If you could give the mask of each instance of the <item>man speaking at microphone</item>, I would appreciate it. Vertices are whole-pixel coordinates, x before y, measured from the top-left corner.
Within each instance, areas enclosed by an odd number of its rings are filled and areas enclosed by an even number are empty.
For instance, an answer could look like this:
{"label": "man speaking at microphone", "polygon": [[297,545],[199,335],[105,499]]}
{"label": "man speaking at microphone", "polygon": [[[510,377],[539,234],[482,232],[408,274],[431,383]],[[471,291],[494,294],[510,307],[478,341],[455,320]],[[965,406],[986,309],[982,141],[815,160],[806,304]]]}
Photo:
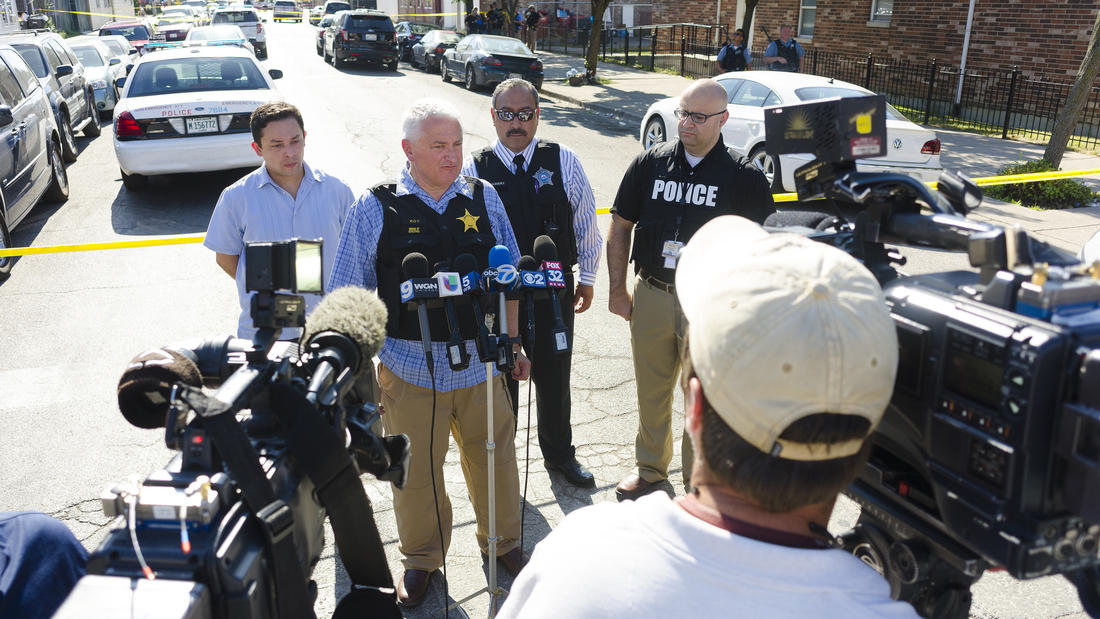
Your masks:
{"label": "man speaking at microphone", "polygon": [[[576,460],[571,428],[570,370],[574,313],[584,312],[591,305],[596,275],[599,269],[602,240],[597,223],[594,195],[583,168],[573,151],[556,143],[535,138],[539,118],[538,91],[524,79],[509,79],[500,83],[493,92],[491,116],[499,140],[467,158],[462,172],[491,182],[502,198],[522,255],[535,257],[535,239],[542,235],[549,236],[556,246],[565,280],[561,292],[548,302],[537,302],[534,314],[535,337],[523,332],[524,347],[532,361],[532,378],[536,390],[538,437],[546,468],[560,473],[573,485],[587,487],[595,486],[594,476]],[[551,302],[558,302],[567,335],[568,349],[559,352],[551,331],[555,323]],[[518,404],[518,382],[508,381],[514,405]],[[520,326],[527,325],[526,307],[520,306]],[[574,290],[573,267],[579,264],[579,283]]]}
{"label": "man speaking at microphone", "polygon": [[[472,254],[480,271],[487,268],[490,249],[500,243],[518,257],[515,238],[498,195],[489,183],[459,175],[462,159],[462,128],[457,111],[447,102],[423,98],[404,112],[402,150],[409,161],[395,184],[376,186],[359,198],[346,218],[328,288],[350,285],[376,289],[388,308],[387,338],[379,354],[379,386],[386,434],[408,434],[412,446],[407,483],[403,490],[393,489],[395,513],[405,572],[397,588],[400,603],[414,607],[424,599],[431,573],[441,566],[450,538],[452,512],[443,479],[443,462],[448,446],[448,427],[453,431],[477,522],[477,540],[483,554],[488,552],[488,478],[487,437],[495,442],[497,552],[503,566],[515,576],[525,563],[520,547],[520,501],[518,471],[515,458],[513,414],[503,381],[499,375],[487,386],[485,366],[479,363],[473,340],[476,326],[471,318],[461,321],[467,351],[473,359],[465,370],[452,370],[447,352],[447,322],[442,309],[428,309],[434,361],[430,374],[422,348],[417,313],[402,306],[400,283],[409,278],[400,269],[407,256],[419,253],[431,264],[454,261],[460,254]],[[517,350],[512,379],[526,380],[531,363]],[[517,338],[518,302],[510,301],[507,306],[508,336]],[[486,388],[493,388],[494,428],[487,428]]]}

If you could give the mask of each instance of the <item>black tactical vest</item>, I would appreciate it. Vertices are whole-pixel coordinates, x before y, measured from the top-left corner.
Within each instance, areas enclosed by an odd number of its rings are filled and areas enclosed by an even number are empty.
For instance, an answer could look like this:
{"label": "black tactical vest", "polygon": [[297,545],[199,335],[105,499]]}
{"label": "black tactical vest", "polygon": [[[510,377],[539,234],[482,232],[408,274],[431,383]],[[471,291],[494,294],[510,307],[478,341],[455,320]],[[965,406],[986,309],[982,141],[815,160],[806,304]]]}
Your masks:
{"label": "black tactical vest", "polygon": [[526,170],[519,178],[512,174],[488,146],[474,154],[473,159],[479,177],[490,182],[501,197],[513,229],[521,255],[533,255],[534,240],[541,235],[547,235],[554,241],[564,271],[569,272],[578,260],[571,205],[566,194],[560,167],[560,148],[557,144],[538,140],[531,161],[526,163]]}
{"label": "black tactical vest", "polygon": [[744,45],[736,46],[729,44],[725,59],[724,68],[728,71],[743,71],[747,69],[747,63],[745,59],[744,52],[746,48]]}
{"label": "black tactical vest", "polygon": [[716,217],[729,214],[743,214],[738,206],[743,197],[737,194],[738,183],[742,181],[744,166],[719,138],[717,145],[693,170],[681,153],[683,147],[678,140],[662,143],[649,152],[649,172],[640,177],[649,179],[646,187],[641,188],[643,199],[635,229],[631,258],[637,271],[642,268],[650,275],[668,283],[674,283],[674,269],[665,268],[662,253],[665,241],[673,241],[686,244],[695,232],[707,222]]}
{"label": "black tactical vest", "polygon": [[[450,200],[443,214],[437,213],[412,193],[397,197],[395,184],[380,184],[371,189],[383,206],[383,228],[379,239],[376,264],[377,290],[388,310],[387,335],[399,339],[420,340],[420,330],[417,312],[401,303],[400,284],[407,279],[400,268],[406,255],[416,252],[422,253],[427,259],[432,276],[437,263],[445,261],[449,263],[462,253],[470,253],[477,259],[479,271],[488,268],[488,252],[496,243],[489,221],[481,181],[464,176],[474,189],[472,200],[460,194]],[[463,339],[469,340],[477,336],[473,309],[466,300],[455,296],[457,316]],[[428,312],[432,341],[447,341],[449,333],[442,305],[433,308],[431,303]]]}
{"label": "black tactical vest", "polygon": [[798,72],[800,67],[800,60],[797,47],[794,38],[789,40],[789,45],[784,45],[778,40],[775,41],[778,56],[786,59],[788,64],[772,63],[770,66],[775,70],[793,72]]}

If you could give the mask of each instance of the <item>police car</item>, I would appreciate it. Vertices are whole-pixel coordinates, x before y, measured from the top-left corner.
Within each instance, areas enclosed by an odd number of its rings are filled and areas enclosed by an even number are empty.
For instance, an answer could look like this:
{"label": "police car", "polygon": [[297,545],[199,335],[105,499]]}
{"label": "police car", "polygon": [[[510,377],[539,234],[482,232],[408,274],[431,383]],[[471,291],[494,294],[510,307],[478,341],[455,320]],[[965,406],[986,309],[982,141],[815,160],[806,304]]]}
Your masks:
{"label": "police car", "polygon": [[158,49],[143,56],[129,76],[118,80],[124,88],[114,115],[114,148],[125,186],[130,189],[142,188],[151,175],[211,171],[258,166],[261,160],[251,147],[250,114],[261,104],[282,99],[272,81],[283,76],[278,69],[265,70],[249,51],[233,46],[181,47]]}
{"label": "police car", "polygon": [[[764,107],[798,104],[809,101],[837,97],[860,97],[875,93],[856,85],[821,76],[773,71],[745,71],[722,74],[714,78],[727,90],[729,118],[722,129],[723,142],[763,171],[774,191],[795,191],[794,171],[814,158],[808,154],[781,155],[776,157],[767,154],[765,146]],[[887,105],[887,154],[882,157],[857,160],[857,170],[867,172],[890,172],[906,174],[923,182],[937,181],[942,169],[940,158],[940,142],[935,133],[910,121],[894,108]],[[639,136],[645,148],[676,136],[678,121],[674,113],[679,105],[679,97],[662,100],[652,104],[643,117]]]}

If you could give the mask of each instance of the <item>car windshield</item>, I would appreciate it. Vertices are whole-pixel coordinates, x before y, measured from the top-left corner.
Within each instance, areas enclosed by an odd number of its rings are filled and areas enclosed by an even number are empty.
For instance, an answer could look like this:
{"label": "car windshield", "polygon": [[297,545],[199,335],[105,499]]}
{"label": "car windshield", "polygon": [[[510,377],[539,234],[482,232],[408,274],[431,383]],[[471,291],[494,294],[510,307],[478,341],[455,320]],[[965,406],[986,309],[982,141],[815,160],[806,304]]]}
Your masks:
{"label": "car windshield", "polygon": [[87,67],[101,67],[105,64],[102,58],[94,47],[90,46],[72,46],[73,50],[82,64]]}
{"label": "car windshield", "polygon": [[13,46],[20,55],[27,63],[37,77],[42,78],[49,75],[49,71],[41,54],[35,45],[28,44],[13,44]]}
{"label": "car windshield", "polygon": [[436,29],[436,27],[431,25],[425,24],[410,24],[410,29],[412,33],[420,34],[424,34],[431,31]]}
{"label": "car windshield", "polygon": [[128,55],[129,49],[120,42],[116,40],[104,40],[104,43],[111,49],[114,54],[123,56]]}
{"label": "car windshield", "polygon": [[142,63],[135,69],[127,96],[134,97],[186,92],[234,90],[263,89],[269,88],[257,66],[246,58],[222,57],[201,57],[197,58],[184,58]]}
{"label": "car windshield", "polygon": [[322,27],[330,26],[333,20],[334,16],[330,15],[326,15],[328,16],[323,17],[319,25]]}
{"label": "car windshield", "polygon": [[110,28],[100,29],[100,36],[119,35],[123,36],[130,41],[146,41],[150,38],[149,33],[144,25],[134,25],[130,26],[114,26]]}
{"label": "car windshield", "polygon": [[484,49],[489,52],[519,55],[531,55],[530,50],[520,41],[513,39],[494,39],[484,38],[481,40]]}
{"label": "car windshield", "polygon": [[446,44],[453,43],[457,43],[462,37],[454,33],[441,33],[436,36],[436,40],[440,43],[444,43]]}
{"label": "car windshield", "polygon": [[189,18],[193,15],[189,9],[180,7],[174,8],[165,9],[162,14],[162,18]]}
{"label": "car windshield", "polygon": [[325,13],[334,13],[343,10],[351,10],[351,5],[345,2],[332,2],[325,5],[324,9],[323,9]]}
{"label": "car windshield", "polygon": [[214,14],[213,23],[245,23],[258,22],[259,18],[254,11],[249,10],[247,11],[225,11]]}
{"label": "car windshield", "polygon": [[191,41],[202,41],[241,40],[245,38],[244,32],[237,26],[225,25],[210,27],[203,27],[194,29],[189,32],[186,40]]}
{"label": "car windshield", "polygon": [[352,31],[378,30],[393,31],[393,26],[391,21],[388,17],[382,16],[355,15],[350,15],[345,24],[345,29]]}
{"label": "car windshield", "polygon": [[295,9],[296,7],[295,2],[277,2],[274,4],[275,8],[284,9]]}
{"label": "car windshield", "polygon": [[[835,97],[848,98],[869,96],[872,94],[864,91],[836,86],[815,86],[796,89],[795,93],[801,101],[810,101]],[[886,116],[888,120],[908,120],[907,118],[887,103]]]}

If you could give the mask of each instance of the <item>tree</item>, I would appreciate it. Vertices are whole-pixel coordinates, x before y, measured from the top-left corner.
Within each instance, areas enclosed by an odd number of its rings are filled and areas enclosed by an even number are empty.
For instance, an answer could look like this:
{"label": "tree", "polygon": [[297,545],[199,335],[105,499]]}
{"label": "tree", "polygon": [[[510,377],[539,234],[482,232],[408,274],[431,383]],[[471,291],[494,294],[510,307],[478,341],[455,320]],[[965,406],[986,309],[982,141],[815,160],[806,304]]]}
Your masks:
{"label": "tree", "polygon": [[589,41],[585,59],[586,73],[586,77],[589,82],[595,82],[597,69],[599,47],[601,43],[603,16],[610,3],[610,0],[591,0],[591,11],[592,18]]}
{"label": "tree", "polygon": [[745,12],[741,26],[744,33],[744,42],[748,46],[749,38],[752,32],[752,23],[753,21],[755,8],[759,1],[760,0],[745,0]]}
{"label": "tree", "polygon": [[1065,105],[1059,114],[1043,157],[1053,164],[1054,168],[1058,169],[1070,138],[1085,106],[1093,83],[1100,69],[1100,12],[1099,10],[1093,26],[1091,38],[1087,51],[1078,71],[1076,78]]}

